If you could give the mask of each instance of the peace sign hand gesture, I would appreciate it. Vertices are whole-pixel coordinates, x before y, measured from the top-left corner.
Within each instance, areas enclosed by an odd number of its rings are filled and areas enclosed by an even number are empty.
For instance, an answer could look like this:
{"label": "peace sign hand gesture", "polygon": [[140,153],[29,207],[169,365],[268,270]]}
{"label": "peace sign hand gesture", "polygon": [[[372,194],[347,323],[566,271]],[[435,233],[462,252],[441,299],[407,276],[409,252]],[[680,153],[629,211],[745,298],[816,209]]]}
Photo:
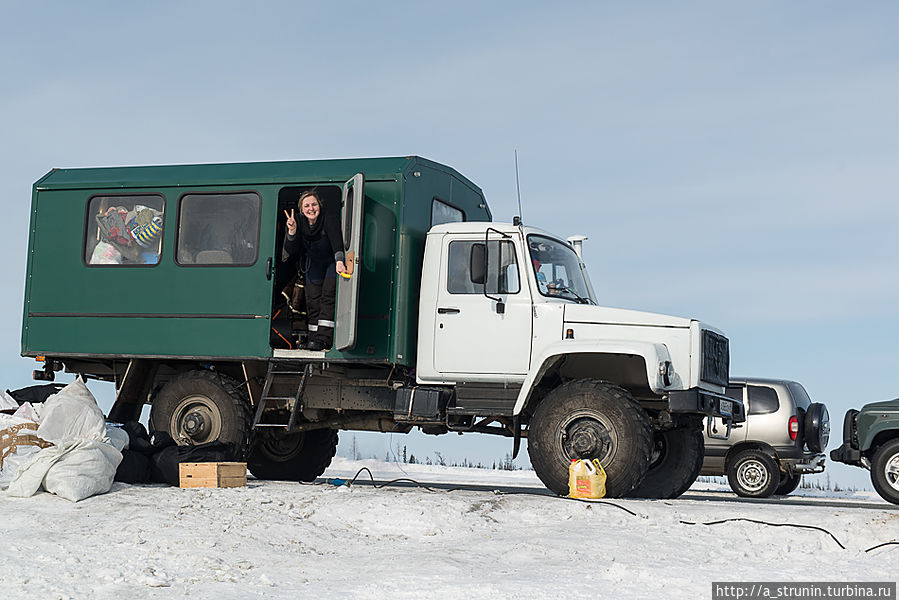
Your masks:
{"label": "peace sign hand gesture", "polygon": [[288,234],[292,236],[296,234],[297,226],[294,214],[294,209],[291,209],[289,214],[287,210],[284,211],[286,218],[286,222]]}

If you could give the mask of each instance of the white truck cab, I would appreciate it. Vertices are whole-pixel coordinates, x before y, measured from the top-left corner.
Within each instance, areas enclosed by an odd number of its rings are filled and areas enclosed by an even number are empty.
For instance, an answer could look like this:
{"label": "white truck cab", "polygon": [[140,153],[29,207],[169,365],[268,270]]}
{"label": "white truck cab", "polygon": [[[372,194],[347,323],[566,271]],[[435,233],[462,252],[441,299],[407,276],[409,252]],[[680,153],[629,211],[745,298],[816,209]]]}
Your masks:
{"label": "white truck cab", "polygon": [[702,416],[713,414],[730,421],[743,419],[742,406],[723,396],[728,377],[728,341],[720,331],[698,320],[599,306],[583,261],[570,242],[534,227],[503,223],[461,222],[434,226],[427,235],[421,279],[416,380],[421,386],[453,386],[456,395],[447,410],[499,419],[513,418],[512,436],[526,436],[533,466],[547,487],[566,494],[568,462],[577,457],[599,458],[608,474],[612,495],[679,496],[695,479],[703,462]]}

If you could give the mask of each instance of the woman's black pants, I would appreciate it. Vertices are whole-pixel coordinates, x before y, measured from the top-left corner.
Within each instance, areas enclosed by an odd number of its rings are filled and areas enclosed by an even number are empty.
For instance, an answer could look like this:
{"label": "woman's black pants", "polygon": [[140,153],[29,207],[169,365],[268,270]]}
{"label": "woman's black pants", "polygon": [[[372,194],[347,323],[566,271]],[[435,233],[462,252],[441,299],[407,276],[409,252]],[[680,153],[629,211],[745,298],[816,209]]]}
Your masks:
{"label": "woman's black pants", "polygon": [[307,307],[308,328],[310,332],[309,339],[320,341],[325,348],[331,348],[333,341],[333,334],[335,325],[336,277],[327,277],[322,281],[317,282],[307,281],[305,286]]}

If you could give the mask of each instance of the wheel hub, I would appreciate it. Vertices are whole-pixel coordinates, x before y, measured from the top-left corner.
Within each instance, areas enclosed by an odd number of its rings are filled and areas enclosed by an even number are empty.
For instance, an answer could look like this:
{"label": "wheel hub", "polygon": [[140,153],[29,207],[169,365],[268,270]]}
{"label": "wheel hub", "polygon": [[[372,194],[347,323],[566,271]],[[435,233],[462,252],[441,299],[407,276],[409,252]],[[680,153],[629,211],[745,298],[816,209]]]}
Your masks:
{"label": "wheel hub", "polygon": [[191,438],[201,436],[207,428],[207,424],[201,413],[195,411],[187,415],[184,420],[183,425],[184,432]]}
{"label": "wheel hub", "polygon": [[218,408],[212,400],[205,396],[196,395],[185,398],[178,404],[171,417],[171,429],[176,442],[183,443],[187,442],[195,444],[200,444],[216,440],[220,437],[222,426],[222,418]]}
{"label": "wheel hub", "polygon": [[614,444],[608,429],[604,427],[602,423],[595,419],[586,417],[573,419],[565,428],[562,437],[563,446],[569,458],[574,459],[588,459],[599,458],[601,462],[612,452]]}
{"label": "wheel hub", "polygon": [[737,474],[739,480],[744,487],[753,491],[761,489],[767,484],[768,478],[767,470],[760,463],[753,461],[748,461],[740,466]]}
{"label": "wheel hub", "polygon": [[884,473],[886,481],[892,488],[899,490],[899,454],[895,454],[886,464],[884,468]]}

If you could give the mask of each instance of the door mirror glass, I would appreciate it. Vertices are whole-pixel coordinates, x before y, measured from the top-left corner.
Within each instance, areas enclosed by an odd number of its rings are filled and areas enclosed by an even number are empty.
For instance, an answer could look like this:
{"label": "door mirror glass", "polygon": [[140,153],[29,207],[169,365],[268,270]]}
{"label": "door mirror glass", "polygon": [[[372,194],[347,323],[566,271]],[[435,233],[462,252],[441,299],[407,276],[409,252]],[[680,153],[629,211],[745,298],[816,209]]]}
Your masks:
{"label": "door mirror glass", "polygon": [[470,278],[472,283],[483,285],[486,280],[486,244],[476,243],[472,245],[470,255]]}

